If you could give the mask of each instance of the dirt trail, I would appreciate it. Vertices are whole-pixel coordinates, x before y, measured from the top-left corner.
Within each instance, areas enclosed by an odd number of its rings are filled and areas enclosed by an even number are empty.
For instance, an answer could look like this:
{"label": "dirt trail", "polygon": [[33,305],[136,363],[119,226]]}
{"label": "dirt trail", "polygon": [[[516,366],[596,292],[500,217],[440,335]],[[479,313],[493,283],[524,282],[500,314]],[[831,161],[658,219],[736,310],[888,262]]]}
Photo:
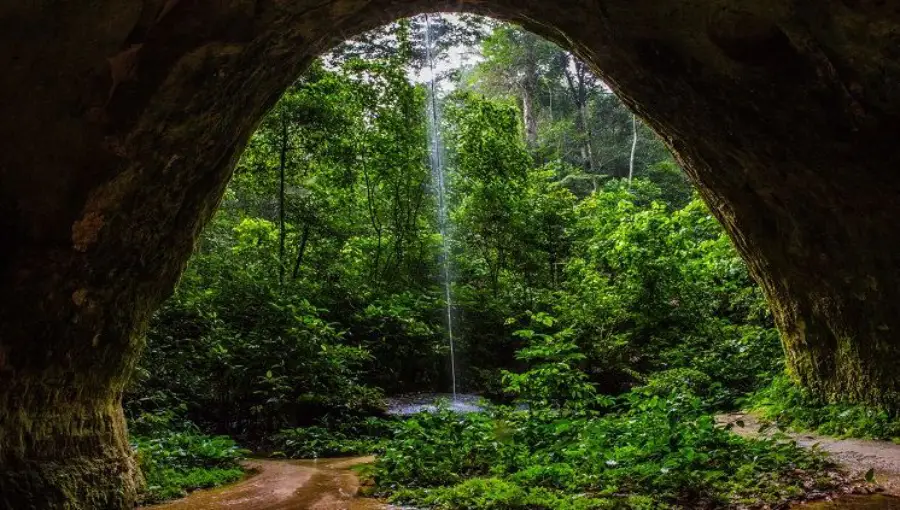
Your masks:
{"label": "dirt trail", "polygon": [[[876,481],[884,490],[885,495],[900,496],[900,445],[885,441],[853,439],[838,439],[811,433],[796,433],[778,429],[786,434],[803,447],[812,447],[817,444],[821,450],[827,452],[832,459],[855,477],[861,478],[871,469],[875,469]],[[717,416],[717,421],[721,424],[743,422],[744,427],[735,425],[732,431],[744,437],[759,437],[762,424],[753,414],[738,412]],[[774,427],[761,433],[769,436],[775,432]],[[900,508],[900,500],[896,506],[878,508]]]}
{"label": "dirt trail", "polygon": [[169,503],[145,508],[147,510],[369,510],[386,510],[391,508],[375,500],[356,498],[359,487],[358,477],[349,469],[355,466],[373,462],[373,457],[350,459],[333,459],[314,461],[292,461],[258,460],[249,461],[248,465],[259,473],[241,482],[218,489],[194,492],[186,498]]}

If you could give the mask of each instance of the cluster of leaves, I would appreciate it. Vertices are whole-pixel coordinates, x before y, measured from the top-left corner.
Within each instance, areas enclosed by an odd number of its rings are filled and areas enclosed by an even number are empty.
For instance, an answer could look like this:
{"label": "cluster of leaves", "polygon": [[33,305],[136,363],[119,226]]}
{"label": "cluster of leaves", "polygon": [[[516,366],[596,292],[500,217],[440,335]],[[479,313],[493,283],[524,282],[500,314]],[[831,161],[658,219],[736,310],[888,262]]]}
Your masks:
{"label": "cluster of leaves", "polygon": [[630,186],[615,181],[579,204],[572,253],[566,268],[568,274],[564,291],[557,294],[555,310],[561,321],[574,331],[575,337],[607,387],[645,381],[652,373],[672,369],[695,369],[709,376],[716,385],[720,405],[731,403],[736,397],[753,390],[781,370],[782,353],[779,339],[763,298],[725,234],[702,202],[695,200],[677,211],[660,200],[660,188],[646,181],[636,181]]}
{"label": "cluster of leaves", "polygon": [[[520,374],[509,372],[504,373],[505,390],[514,395],[519,403],[535,408],[566,409],[580,409],[587,405],[595,405],[600,398],[595,386],[590,383],[586,374],[576,367],[587,359],[575,343],[570,340],[572,330],[565,330],[554,335],[537,334],[532,330],[521,330],[516,335],[528,340],[529,345],[518,352],[516,358],[532,366],[529,370]],[[549,316],[544,323],[550,322]]]}
{"label": "cluster of leaves", "polygon": [[[237,268],[230,264],[217,265],[219,277],[214,285],[181,285],[177,299],[169,301],[154,319],[158,326],[151,329],[148,340],[152,345],[133,385],[127,407],[132,417],[146,410],[183,406],[192,420],[210,430],[221,430],[230,434],[254,436],[256,432],[273,431],[292,424],[304,423],[305,417],[329,413],[368,413],[380,406],[380,392],[359,382],[359,372],[370,360],[368,352],[343,342],[342,334],[324,321],[310,304],[291,295],[284,295],[254,277],[247,267]],[[195,264],[218,263],[202,257]]]}
{"label": "cluster of leaves", "polygon": [[196,427],[186,424],[175,426],[172,422],[173,414],[168,412],[158,415],[144,416],[132,424],[135,432],[130,439],[146,483],[145,490],[141,495],[141,502],[147,504],[181,497],[193,490],[218,486],[235,481],[243,477],[245,472],[240,462],[248,452],[238,447],[232,439],[224,436],[211,436],[203,434]]}
{"label": "cluster of leaves", "polygon": [[[657,140],[639,152],[633,182],[625,181],[628,111],[567,53],[507,25],[497,25],[482,47],[485,59],[458,92],[435,98],[445,121],[430,134],[440,138],[449,190],[445,206],[452,222],[448,240],[438,232],[438,204],[430,190],[426,88],[412,82],[408,71],[421,65],[421,46],[415,20],[396,24],[389,33],[351,43],[342,57],[318,64],[288,90],[251,139],[220,210],[206,231],[176,294],[154,318],[148,337],[149,348],[129,397],[131,413],[184,404],[189,418],[209,430],[250,437],[313,424],[323,415],[365,415],[377,409],[381,392],[444,390],[450,385],[444,294],[440,286],[442,245],[449,242],[459,374],[465,389],[502,397],[504,384],[545,392],[546,385],[504,374],[529,362],[531,354],[520,349],[532,338],[561,337],[580,352],[578,381],[559,382],[558,387],[596,384],[601,394],[619,394],[667,369],[694,369],[710,377],[708,401],[726,405],[779,369],[778,337],[758,291],[721,228],[699,200],[692,201],[684,178]],[[574,193],[567,182],[589,170],[592,190]],[[556,123],[567,124],[564,144],[550,132]],[[532,318],[553,315],[558,324],[531,324]],[[453,31],[452,24],[436,23],[435,30]],[[548,394],[544,397],[561,403],[568,397]],[[609,126],[610,137],[600,137],[601,126]],[[528,134],[536,122],[537,141]]]}
{"label": "cluster of leaves", "polygon": [[[635,176],[650,177],[659,163],[668,159],[667,149],[659,138],[627,109],[600,79],[577,57],[535,34],[510,24],[497,24],[484,40],[481,50],[483,58],[475,67],[464,86],[493,99],[512,101],[520,108],[525,141],[539,162],[564,162],[562,175],[568,189],[583,197],[596,188],[596,184],[610,178],[624,178],[633,172]],[[690,198],[690,189],[681,172],[670,173],[667,189],[683,206]],[[631,150],[634,143],[633,166]]]}
{"label": "cluster of leaves", "polygon": [[800,430],[812,430],[829,436],[890,440],[900,443],[900,416],[880,408],[863,405],[825,402],[794,382],[785,374],[773,379],[772,383],[747,398],[747,406],[763,418],[773,421],[784,427]]}
{"label": "cluster of leaves", "polygon": [[285,429],[269,438],[272,456],[305,459],[351,455],[365,455],[379,453],[385,449],[385,441],[393,435],[399,420],[382,417],[367,417],[363,418],[334,420],[322,420],[316,426]]}
{"label": "cluster of leaves", "polygon": [[825,473],[829,465],[820,454],[800,449],[791,442],[745,440],[716,425],[713,417],[706,413],[699,398],[689,394],[652,396],[637,390],[620,398],[611,412],[566,412],[548,409],[515,410],[501,407],[484,414],[459,415],[449,412],[418,416],[403,423],[377,463],[374,475],[377,489],[395,502],[444,509],[488,508],[495,509],[682,508],[777,505],[813,490],[833,490],[836,481]]}
{"label": "cluster of leaves", "polygon": [[442,370],[445,357],[434,267],[439,240],[433,234],[433,200],[427,192],[428,177],[423,88],[410,83],[405,71],[409,48],[382,60],[367,62],[350,59],[340,69],[328,70],[319,64],[287,92],[250,141],[222,207],[206,231],[174,297],[155,316],[148,335],[149,348],[127,399],[130,413],[184,405],[189,418],[207,429],[255,440],[283,428],[311,425],[321,417],[369,415],[381,406],[381,387],[396,391],[430,383]]}
{"label": "cluster of leaves", "polygon": [[[516,406],[494,406],[481,413],[459,414],[446,407],[403,420],[366,420],[322,427],[283,431],[276,439],[291,456],[306,456],[375,453],[379,456],[373,472],[373,492],[399,504],[440,509],[548,510],[773,507],[812,492],[834,491],[841,482],[821,452],[802,449],[782,436],[759,440],[744,439],[717,424],[710,412],[711,378],[693,369],[673,369],[656,373],[647,384],[614,399],[600,394],[582,370],[586,358],[572,341],[570,329],[542,335],[531,329],[515,333],[527,343],[516,356],[527,366],[522,373],[506,372],[504,392],[513,396]],[[533,326],[554,327],[559,323],[546,313],[531,316]]]}

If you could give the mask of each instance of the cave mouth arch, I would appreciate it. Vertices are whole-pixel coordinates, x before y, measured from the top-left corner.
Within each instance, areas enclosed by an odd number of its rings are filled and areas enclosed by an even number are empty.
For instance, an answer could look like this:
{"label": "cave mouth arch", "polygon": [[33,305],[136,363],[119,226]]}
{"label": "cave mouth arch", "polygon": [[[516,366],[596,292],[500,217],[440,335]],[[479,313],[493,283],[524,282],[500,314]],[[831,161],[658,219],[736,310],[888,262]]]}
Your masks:
{"label": "cave mouth arch", "polygon": [[611,88],[665,139],[729,233],[767,295],[781,330],[792,374],[822,396],[900,407],[900,388],[895,361],[900,353],[893,331],[900,330],[900,176],[893,167],[900,158],[900,63],[895,50],[900,12],[890,4],[825,0],[800,7],[789,1],[770,0],[752,5],[732,0],[559,0],[321,0],[105,1],[60,7],[24,2],[0,8],[0,57],[6,77],[0,84],[0,134],[6,150],[0,152],[0,403],[0,504],[14,508],[126,508],[133,504],[138,477],[127,442],[120,404],[122,389],[138,354],[149,314],[172,291],[200,230],[217,207],[239,153],[262,116],[314,57],[346,38],[398,18],[433,11],[472,12],[515,22],[566,47],[591,65]]}

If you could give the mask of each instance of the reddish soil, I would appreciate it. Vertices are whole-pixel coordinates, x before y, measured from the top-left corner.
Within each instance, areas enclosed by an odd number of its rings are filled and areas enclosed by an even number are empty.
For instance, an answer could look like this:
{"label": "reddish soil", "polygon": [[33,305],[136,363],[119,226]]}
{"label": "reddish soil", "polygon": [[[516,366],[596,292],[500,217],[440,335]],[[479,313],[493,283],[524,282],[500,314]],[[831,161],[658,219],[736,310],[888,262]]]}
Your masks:
{"label": "reddish soil", "polygon": [[350,468],[372,462],[374,458],[355,458],[305,461],[251,460],[247,465],[257,473],[243,481],[223,488],[194,492],[186,498],[172,502],[147,508],[147,510],[363,510],[384,510],[391,508],[376,500],[356,497],[360,486],[357,476]]}

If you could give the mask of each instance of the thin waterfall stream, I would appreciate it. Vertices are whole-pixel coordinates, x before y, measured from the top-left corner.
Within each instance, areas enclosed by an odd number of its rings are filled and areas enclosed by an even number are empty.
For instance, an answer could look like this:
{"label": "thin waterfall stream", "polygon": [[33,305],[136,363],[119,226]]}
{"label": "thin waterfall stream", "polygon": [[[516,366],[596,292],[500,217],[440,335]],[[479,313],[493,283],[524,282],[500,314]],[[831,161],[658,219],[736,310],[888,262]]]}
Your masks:
{"label": "thin waterfall stream", "polygon": [[431,33],[431,16],[425,15],[425,30],[426,56],[430,71],[428,90],[430,96],[427,106],[428,129],[430,140],[430,161],[433,179],[438,201],[438,225],[441,236],[441,255],[442,275],[446,307],[447,333],[450,352],[452,391],[453,402],[457,402],[457,380],[452,308],[453,310],[450,251],[449,225],[446,195],[446,183],[444,163],[440,133],[440,111],[437,96],[437,75]]}

